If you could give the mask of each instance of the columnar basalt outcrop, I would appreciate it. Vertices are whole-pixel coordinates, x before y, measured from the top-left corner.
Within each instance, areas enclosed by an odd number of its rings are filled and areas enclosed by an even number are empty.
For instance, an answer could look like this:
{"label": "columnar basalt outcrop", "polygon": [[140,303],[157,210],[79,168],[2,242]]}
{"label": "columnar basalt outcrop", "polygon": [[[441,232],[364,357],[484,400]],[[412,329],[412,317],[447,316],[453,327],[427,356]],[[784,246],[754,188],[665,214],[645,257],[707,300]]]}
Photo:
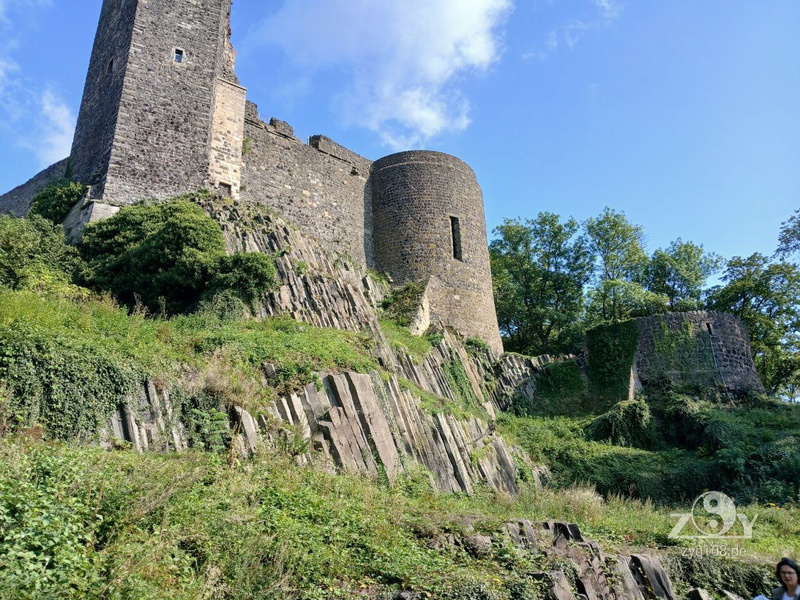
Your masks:
{"label": "columnar basalt outcrop", "polygon": [[[443,328],[440,341],[418,364],[406,353],[393,351],[382,334],[378,320],[378,305],[389,287],[372,279],[364,267],[351,263],[346,257],[331,255],[320,242],[310,238],[261,207],[230,202],[204,202],[205,210],[221,223],[229,250],[262,251],[275,255],[280,286],[268,295],[259,309],[260,316],[288,315],[313,325],[356,331],[368,331],[376,341],[372,352],[385,372],[364,374],[350,372],[321,374],[322,388],[312,385],[275,401],[260,415],[251,414],[242,407],[233,407],[232,429],[239,432],[237,442],[242,452],[256,451],[263,443],[279,443],[281,436],[290,435],[317,452],[300,456],[302,461],[326,461],[330,468],[376,477],[385,475],[392,484],[405,472],[423,466],[431,475],[433,485],[442,491],[471,493],[480,484],[511,494],[518,492],[519,464],[523,464],[533,476],[540,472],[521,451],[508,445],[494,430],[496,409],[485,386],[495,355],[488,349],[480,359],[467,352],[460,337]],[[109,424],[107,436],[128,441],[139,450],[183,450],[188,444],[184,427],[172,417],[169,393],[148,383],[138,395],[131,397]],[[433,413],[423,408],[420,395],[428,393],[441,399],[443,409]],[[444,407],[457,404],[466,394],[474,413],[457,415]],[[459,389],[452,377],[453,368],[463,375]],[[271,365],[265,365],[265,385],[270,385]]]}

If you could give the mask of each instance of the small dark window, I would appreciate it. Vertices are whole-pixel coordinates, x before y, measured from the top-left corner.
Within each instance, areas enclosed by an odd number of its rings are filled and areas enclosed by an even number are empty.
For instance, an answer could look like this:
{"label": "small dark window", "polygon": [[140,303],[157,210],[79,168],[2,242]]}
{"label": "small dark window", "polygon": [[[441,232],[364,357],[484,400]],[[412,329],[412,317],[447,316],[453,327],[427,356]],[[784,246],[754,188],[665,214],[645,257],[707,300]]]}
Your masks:
{"label": "small dark window", "polygon": [[232,188],[231,184],[225,183],[220,182],[218,186],[220,191],[220,194],[224,197],[230,198],[232,195]]}
{"label": "small dark window", "polygon": [[108,63],[107,72],[109,75],[113,73],[114,61],[112,58]]}
{"label": "small dark window", "polygon": [[459,218],[450,216],[452,244],[453,254],[453,258],[459,260],[463,260],[462,247],[461,235]]}
{"label": "small dark window", "polygon": [[706,323],[707,330],[709,334],[710,335],[714,335],[711,323]]}
{"label": "small dark window", "polygon": [[177,63],[183,63],[184,61],[185,55],[184,50],[180,49],[181,48],[178,48],[174,49],[174,61]]}

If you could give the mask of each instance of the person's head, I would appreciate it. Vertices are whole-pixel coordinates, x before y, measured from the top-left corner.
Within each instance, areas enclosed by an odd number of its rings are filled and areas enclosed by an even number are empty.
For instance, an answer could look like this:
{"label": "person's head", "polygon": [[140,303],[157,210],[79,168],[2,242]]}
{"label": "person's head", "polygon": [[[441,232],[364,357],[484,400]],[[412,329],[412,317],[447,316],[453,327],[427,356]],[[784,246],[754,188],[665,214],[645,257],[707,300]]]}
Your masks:
{"label": "person's head", "polygon": [[795,588],[800,582],[800,566],[794,561],[788,558],[782,558],[776,566],[776,575],[782,586],[786,589],[790,587]]}

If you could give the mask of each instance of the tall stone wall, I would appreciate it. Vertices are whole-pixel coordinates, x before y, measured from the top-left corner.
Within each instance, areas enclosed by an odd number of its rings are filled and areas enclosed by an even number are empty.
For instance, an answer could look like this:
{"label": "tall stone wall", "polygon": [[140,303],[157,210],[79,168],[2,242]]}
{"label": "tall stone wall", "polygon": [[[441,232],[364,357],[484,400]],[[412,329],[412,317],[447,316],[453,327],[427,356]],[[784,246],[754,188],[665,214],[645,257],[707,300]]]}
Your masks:
{"label": "tall stone wall", "polygon": [[371,162],[322,136],[313,137],[308,145],[294,137],[292,128],[288,124],[274,119],[268,124],[259,119],[256,105],[248,102],[245,126],[245,164],[241,197],[245,201],[267,206],[317,240],[327,248],[348,255],[359,265],[371,264],[372,224],[372,209],[364,193]]}
{"label": "tall stone wall", "polygon": [[682,313],[671,313],[638,319],[638,344],[635,362],[636,373],[640,381],[645,384],[665,377],[673,382],[703,385],[719,385],[731,390],[750,390],[763,391],[752,357],[748,334],[744,323],[733,315],[714,312],[697,311]]}
{"label": "tall stone wall", "polygon": [[[228,114],[243,119],[244,95],[231,92],[231,74],[232,51],[228,41],[230,0],[216,0],[124,2],[106,0],[103,6],[73,148],[76,179],[93,184],[92,196],[116,204],[126,204],[142,198],[163,198],[220,183],[238,189],[238,181],[212,181],[209,177],[223,171],[226,177],[237,172],[237,151],[240,159],[241,146],[235,147],[236,132],[227,133],[227,128],[211,127],[228,123]],[[210,168],[212,139],[219,163]],[[215,117],[215,108],[223,113]]]}
{"label": "tall stone wall", "polygon": [[68,165],[68,159],[63,159],[38,174],[25,183],[4,194],[0,195],[0,214],[8,213],[17,216],[27,216],[34,196],[38,193],[52,181],[65,177]]}
{"label": "tall stone wall", "polygon": [[79,181],[94,186],[96,194],[102,194],[111,155],[128,63],[138,2],[120,2],[104,0],[99,20],[88,70],[71,152],[73,175]]}
{"label": "tall stone wall", "polygon": [[441,321],[466,335],[482,338],[497,352],[503,352],[494,306],[482,194],[472,169],[459,159],[442,153],[426,151],[411,151],[396,154],[380,159],[372,165],[370,184],[373,207],[374,251],[375,267],[389,273],[396,283],[414,282],[426,284],[432,322]]}

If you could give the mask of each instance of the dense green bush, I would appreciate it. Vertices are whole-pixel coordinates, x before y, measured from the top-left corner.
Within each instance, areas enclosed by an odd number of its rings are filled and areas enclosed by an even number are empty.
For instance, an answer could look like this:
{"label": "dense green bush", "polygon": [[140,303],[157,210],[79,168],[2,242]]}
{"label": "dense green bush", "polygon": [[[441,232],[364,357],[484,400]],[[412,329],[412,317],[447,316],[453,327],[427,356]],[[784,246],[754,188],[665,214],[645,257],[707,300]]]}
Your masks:
{"label": "dense green bush", "polygon": [[111,292],[123,303],[131,308],[140,300],[151,312],[172,314],[184,312],[198,301],[210,280],[213,269],[225,252],[224,240],[220,226],[198,206],[188,201],[176,201],[162,204],[142,204],[124,208],[112,218],[88,225],[85,232],[81,252],[87,263],[85,278],[90,285]]}
{"label": "dense green bush", "polygon": [[218,294],[229,291],[253,309],[265,293],[273,289],[277,282],[277,274],[273,258],[268,255],[256,252],[252,253],[239,252],[232,255],[225,255],[220,258],[213,273],[205,295],[212,298]]}
{"label": "dense green bush", "polygon": [[122,303],[133,309],[140,301],[151,313],[179,314],[196,308],[201,299],[206,307],[215,305],[214,296],[228,292],[252,308],[263,295],[275,286],[276,272],[271,257],[258,253],[239,253],[227,256],[221,227],[197,205],[187,200],[177,200],[160,204],[142,204],[124,208],[112,218],[87,226],[81,250],[87,266],[83,274],[84,281],[93,287],[112,292]]}
{"label": "dense green bush", "polygon": [[654,425],[648,405],[643,399],[638,398],[633,400],[618,403],[609,411],[595,418],[590,425],[588,430],[591,437],[598,441],[607,441],[620,446],[629,446],[643,448],[648,448],[653,444],[655,436]]}
{"label": "dense green bush", "polygon": [[34,196],[29,214],[41,216],[56,224],[61,224],[74,205],[83,198],[87,188],[82,184],[65,179],[61,179],[52,182]]}
{"label": "dense green bush", "polygon": [[34,216],[29,219],[19,218],[3,214],[0,218],[0,287],[15,289],[26,289],[70,290],[70,278],[79,260],[76,250],[66,244],[62,228],[39,216]]}

